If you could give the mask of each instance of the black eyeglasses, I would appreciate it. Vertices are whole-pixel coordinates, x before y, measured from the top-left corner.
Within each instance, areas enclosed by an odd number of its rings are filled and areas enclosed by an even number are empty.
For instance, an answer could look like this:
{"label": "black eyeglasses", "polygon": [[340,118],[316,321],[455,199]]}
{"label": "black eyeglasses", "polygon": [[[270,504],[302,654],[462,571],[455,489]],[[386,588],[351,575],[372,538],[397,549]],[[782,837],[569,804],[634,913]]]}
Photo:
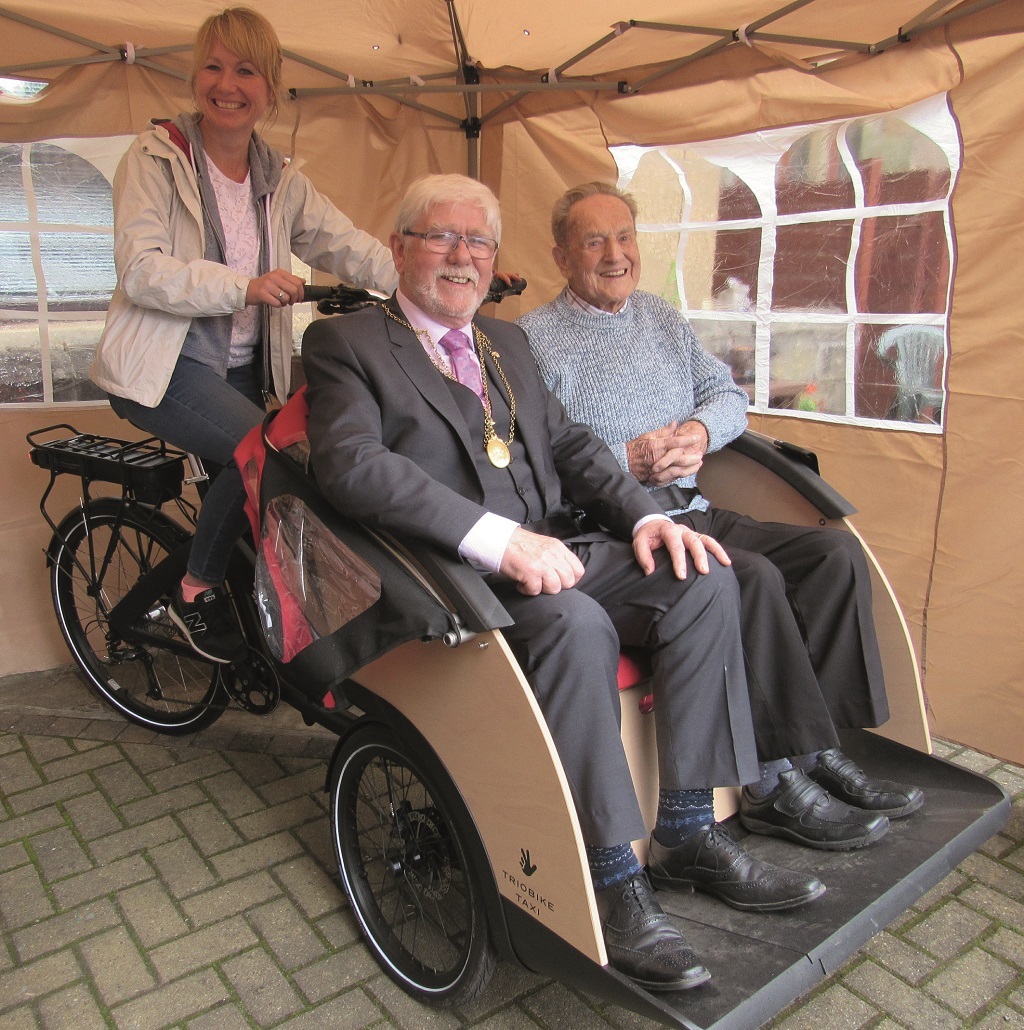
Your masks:
{"label": "black eyeglasses", "polygon": [[471,256],[478,258],[489,258],[493,256],[498,248],[498,243],[493,239],[486,237],[462,235],[451,231],[438,230],[425,232],[419,232],[407,230],[401,234],[424,240],[427,249],[433,252],[444,254],[450,253],[457,249],[460,241],[464,241]]}

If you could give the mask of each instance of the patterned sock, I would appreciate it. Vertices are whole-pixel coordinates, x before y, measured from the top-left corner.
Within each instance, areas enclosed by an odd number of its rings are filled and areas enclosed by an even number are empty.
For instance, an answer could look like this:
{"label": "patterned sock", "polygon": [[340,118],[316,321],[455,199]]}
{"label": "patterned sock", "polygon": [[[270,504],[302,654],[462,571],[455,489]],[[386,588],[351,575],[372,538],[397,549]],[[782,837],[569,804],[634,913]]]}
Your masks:
{"label": "patterned sock", "polygon": [[773,792],[779,786],[779,774],[794,768],[789,759],[781,759],[759,763],[760,779],[755,783],[748,784],[746,789],[754,798],[761,800]]}
{"label": "patterned sock", "polygon": [[795,756],[791,759],[792,766],[806,773],[815,768],[818,764],[818,758],[821,752],[815,751],[805,755]]}
{"label": "patterned sock", "polygon": [[595,891],[600,891],[611,887],[640,872],[642,868],[630,844],[626,843],[610,847],[587,846],[586,850],[591,874]]}
{"label": "patterned sock", "polygon": [[713,790],[709,789],[683,790],[660,789],[659,794],[659,804],[654,834],[660,844],[666,847],[675,847],[702,828],[715,822],[713,803]]}

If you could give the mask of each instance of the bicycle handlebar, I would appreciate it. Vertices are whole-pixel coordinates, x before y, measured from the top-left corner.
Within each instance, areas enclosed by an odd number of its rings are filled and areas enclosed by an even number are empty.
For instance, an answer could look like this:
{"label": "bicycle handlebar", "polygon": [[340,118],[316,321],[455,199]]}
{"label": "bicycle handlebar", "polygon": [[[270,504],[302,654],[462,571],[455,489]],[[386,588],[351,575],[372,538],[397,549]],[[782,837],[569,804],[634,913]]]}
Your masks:
{"label": "bicycle handlebar", "polygon": [[[368,305],[381,303],[386,298],[381,294],[349,286],[345,284],[338,284],[334,286],[303,285],[304,302],[315,302],[321,314],[341,314],[350,313]],[[483,303],[499,303],[507,297],[520,295],[527,287],[527,280],[521,277],[508,284],[498,277],[493,277]]]}

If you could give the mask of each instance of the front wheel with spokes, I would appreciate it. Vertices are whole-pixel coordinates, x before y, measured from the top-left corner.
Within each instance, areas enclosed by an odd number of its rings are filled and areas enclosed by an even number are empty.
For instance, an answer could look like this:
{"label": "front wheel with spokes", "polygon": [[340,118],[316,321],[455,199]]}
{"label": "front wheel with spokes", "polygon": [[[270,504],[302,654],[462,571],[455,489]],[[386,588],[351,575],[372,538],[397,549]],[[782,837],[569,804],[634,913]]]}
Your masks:
{"label": "front wheel with spokes", "polygon": [[494,969],[497,957],[489,936],[480,878],[470,859],[470,841],[477,832],[454,785],[438,760],[423,747],[407,746],[385,727],[376,723],[357,728],[341,745],[333,765],[330,790],[332,834],[344,887],[368,944],[386,974],[416,999],[442,1008],[464,1004],[481,993]]}
{"label": "front wheel with spokes", "polygon": [[[133,722],[166,734],[193,733],[215,722],[227,702],[218,667],[187,652],[179,631],[167,615],[168,596],[155,596],[141,620],[147,644],[118,639],[110,627],[109,613],[132,587],[180,544],[183,535],[167,517],[149,509],[121,508],[120,502],[99,502],[65,520],[51,548],[51,593],[62,634],[78,666],[105,701]],[[168,641],[169,647],[159,646],[162,639]]]}

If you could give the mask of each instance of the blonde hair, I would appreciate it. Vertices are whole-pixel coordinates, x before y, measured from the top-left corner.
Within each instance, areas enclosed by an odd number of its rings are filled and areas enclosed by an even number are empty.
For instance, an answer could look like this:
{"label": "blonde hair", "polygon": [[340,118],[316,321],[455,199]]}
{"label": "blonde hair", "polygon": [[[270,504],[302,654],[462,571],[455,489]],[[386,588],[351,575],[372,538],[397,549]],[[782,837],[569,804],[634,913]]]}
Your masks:
{"label": "blonde hair", "polygon": [[636,201],[632,194],[619,189],[615,185],[600,181],[592,181],[574,187],[568,190],[556,201],[552,213],[551,223],[553,239],[557,246],[564,248],[567,244],[572,207],[581,201],[595,195],[609,195],[621,200],[627,206],[635,225],[638,209]]}
{"label": "blonde hair", "polygon": [[452,173],[427,175],[415,181],[407,190],[399,206],[396,216],[395,230],[399,235],[410,229],[433,207],[449,203],[475,205],[484,209],[486,223],[496,242],[501,243],[501,223],[499,203],[492,191],[484,184],[463,175]]}
{"label": "blonde hair", "polygon": [[187,83],[194,99],[196,95],[196,83],[198,75],[206,63],[215,40],[236,55],[251,64],[266,81],[271,95],[271,111],[276,115],[281,88],[282,56],[279,39],[271,23],[262,15],[249,7],[233,7],[208,17],[200,27],[194,44],[192,69]]}

